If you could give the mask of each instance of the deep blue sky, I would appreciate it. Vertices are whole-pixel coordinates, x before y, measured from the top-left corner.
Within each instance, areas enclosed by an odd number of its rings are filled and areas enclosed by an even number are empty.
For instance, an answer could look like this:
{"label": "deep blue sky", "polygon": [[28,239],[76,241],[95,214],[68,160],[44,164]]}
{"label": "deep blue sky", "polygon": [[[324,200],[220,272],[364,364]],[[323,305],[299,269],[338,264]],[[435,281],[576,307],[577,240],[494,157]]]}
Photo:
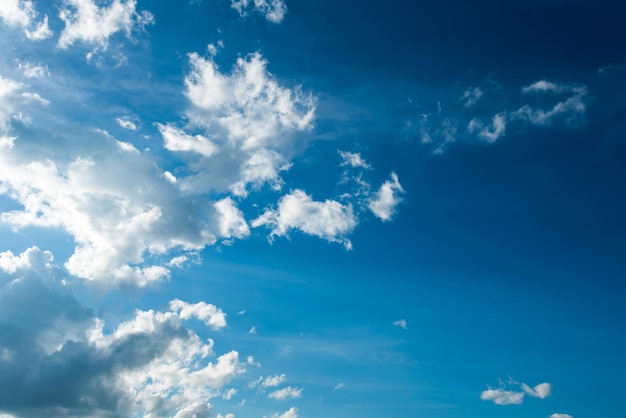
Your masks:
{"label": "deep blue sky", "polygon": [[52,416],[118,417],[325,418],[329,417],[522,418],[624,417],[626,330],[626,70],[624,4],[607,0],[389,2],[256,0],[101,0],[2,1],[0,16],[0,418]]}

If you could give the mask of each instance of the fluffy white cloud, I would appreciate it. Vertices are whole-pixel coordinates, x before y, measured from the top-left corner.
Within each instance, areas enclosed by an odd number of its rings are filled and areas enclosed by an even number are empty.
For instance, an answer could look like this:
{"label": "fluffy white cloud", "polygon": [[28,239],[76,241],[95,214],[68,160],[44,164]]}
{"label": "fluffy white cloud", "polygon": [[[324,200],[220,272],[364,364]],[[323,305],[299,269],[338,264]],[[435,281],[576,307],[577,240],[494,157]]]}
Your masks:
{"label": "fluffy white cloud", "polygon": [[181,319],[187,319],[194,317],[202,321],[213,330],[223,329],[226,325],[226,316],[221,309],[219,309],[214,305],[201,302],[194,304],[190,304],[180,300],[176,299],[170,302],[170,308],[173,312],[177,312]]}
{"label": "fluffy white cloud", "polygon": [[522,390],[527,394],[533,397],[537,397],[538,398],[543,399],[550,395],[552,387],[550,383],[545,382],[532,387],[528,386],[527,384],[523,383],[521,385]]}
{"label": "fluffy white cloud", "polygon": [[121,118],[116,118],[116,122],[118,123],[120,127],[130,130],[135,131],[138,129],[137,125],[131,119],[127,117],[119,117]]}
{"label": "fluffy white cloud", "polygon": [[249,9],[264,16],[269,21],[273,23],[279,23],[283,20],[285,15],[287,12],[287,8],[283,0],[231,0],[231,7],[234,9],[243,17],[247,15]]}
{"label": "fluffy white cloud", "polygon": [[357,219],[351,205],[345,205],[333,200],[315,201],[302,190],[296,190],[284,196],[279,200],[277,209],[267,209],[265,213],[251,223],[252,227],[267,226],[271,228],[271,236],[286,236],[293,229],[299,230],[307,234],[323,238],[329,241],[343,243],[349,250],[352,244],[346,236],[357,226]]}
{"label": "fluffy white cloud", "polygon": [[3,0],[0,3],[0,16],[7,25],[11,27],[17,27],[21,28],[29,39],[36,40],[42,40],[52,36],[52,32],[49,28],[48,23],[48,16],[45,14],[43,19],[37,23],[38,15],[32,0]]}
{"label": "fluffy white cloud", "polygon": [[286,374],[282,374],[280,375],[268,376],[263,380],[262,385],[264,387],[275,387],[280,385],[285,382],[286,378]]}
{"label": "fluffy white cloud", "polygon": [[229,238],[233,237],[238,238],[246,238],[249,234],[249,228],[241,210],[238,209],[234,201],[229,196],[219,201],[214,204],[217,214],[218,231],[220,236],[224,238]]}
{"label": "fluffy white cloud", "polygon": [[98,47],[107,49],[110,36],[122,31],[129,38],[133,31],[142,29],[147,25],[154,23],[154,18],[152,14],[146,11],[137,12],[136,8],[137,0],[109,0],[105,2],[90,0],[64,0],[64,6],[60,9],[59,17],[66,23],[58,41],[59,48],[67,48],[78,41]]}
{"label": "fluffy white cloud", "polygon": [[574,417],[568,414],[555,413],[551,415],[550,414],[549,418],[572,418]]}
{"label": "fluffy white cloud", "polygon": [[534,125],[550,125],[556,121],[563,121],[566,125],[571,126],[579,125],[584,122],[586,107],[584,100],[588,92],[586,87],[575,85],[564,85],[542,80],[522,88],[522,93],[535,95],[540,94],[545,94],[560,95],[567,94],[569,97],[558,102],[549,109],[535,108],[527,104],[512,113],[513,118],[525,120]]}
{"label": "fluffy white cloud", "polygon": [[480,396],[481,400],[488,400],[493,402],[498,405],[505,405],[520,404],[523,402],[524,394],[523,392],[509,391],[502,389],[489,389],[482,392]]}
{"label": "fluffy white cloud", "polygon": [[25,87],[23,84],[8,78],[5,78],[0,75],[0,148],[12,148],[17,137],[11,133],[12,129],[12,120],[19,120],[23,123],[29,123],[29,118],[22,112],[22,108],[29,103],[33,103],[46,106],[49,102],[36,93],[26,91],[22,91]]}
{"label": "fluffy white cloud", "polygon": [[400,203],[401,199],[399,195],[405,191],[400,184],[397,176],[395,173],[391,173],[391,180],[385,181],[381,186],[375,195],[374,198],[369,201],[368,207],[377,217],[383,221],[389,221],[394,214],[396,206]]}
{"label": "fluffy white cloud", "polygon": [[34,63],[30,62],[18,62],[18,70],[22,71],[22,72],[26,78],[43,78],[50,75],[49,70],[47,66],[38,65]]}
{"label": "fluffy white cloud", "polygon": [[192,136],[170,125],[156,124],[164,140],[164,147],[170,151],[181,152],[194,152],[204,156],[209,157],[217,152],[217,146],[208,139],[201,135]]}
{"label": "fluffy white cloud", "polygon": [[225,415],[219,414],[219,412],[216,416],[216,418],[235,418],[235,415],[230,413]]}
{"label": "fluffy white cloud", "polygon": [[134,316],[105,332],[104,321],[82,306],[69,292],[60,272],[52,263],[52,254],[34,247],[17,256],[7,252],[0,254],[0,348],[2,367],[0,378],[0,401],[3,411],[25,418],[44,416],[79,416],[100,417],[141,415],[146,416],[207,417],[211,411],[210,400],[219,395],[223,386],[245,370],[236,351],[227,352],[214,360],[213,341],[203,342],[197,334],[184,326],[183,320],[189,316],[207,317],[206,304],[188,304],[174,300],[175,311],[137,310]]}
{"label": "fluffy white cloud", "polygon": [[0,221],[16,229],[32,226],[61,228],[72,236],[77,246],[65,266],[71,274],[109,286],[116,286],[123,283],[141,286],[168,278],[169,270],[159,264],[145,265],[143,256],[164,254],[172,249],[195,251],[215,242],[215,235],[211,227],[216,217],[215,209],[200,202],[183,198],[175,185],[166,180],[152,160],[128,144],[126,146],[101,132],[94,132],[94,145],[91,155],[57,163],[50,160],[30,161],[31,156],[19,154],[19,148],[0,155],[0,182],[3,192],[22,205],[22,209],[1,213]]}
{"label": "fluffy white cloud", "polygon": [[272,392],[268,394],[268,398],[272,399],[281,400],[290,399],[288,398],[295,399],[302,397],[302,389],[290,387],[289,385],[288,387]]}

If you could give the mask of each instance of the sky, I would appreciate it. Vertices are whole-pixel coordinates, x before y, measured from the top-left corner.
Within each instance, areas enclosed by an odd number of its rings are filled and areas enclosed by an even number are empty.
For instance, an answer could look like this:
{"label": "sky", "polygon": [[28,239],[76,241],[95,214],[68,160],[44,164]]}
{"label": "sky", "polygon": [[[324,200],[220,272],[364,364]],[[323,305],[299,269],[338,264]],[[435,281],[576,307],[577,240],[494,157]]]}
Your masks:
{"label": "sky", "polygon": [[626,51],[625,5],[613,0],[442,1],[163,0],[2,0],[0,7],[0,418],[61,417],[367,418],[390,417],[457,418],[585,418],[625,416],[626,360]]}

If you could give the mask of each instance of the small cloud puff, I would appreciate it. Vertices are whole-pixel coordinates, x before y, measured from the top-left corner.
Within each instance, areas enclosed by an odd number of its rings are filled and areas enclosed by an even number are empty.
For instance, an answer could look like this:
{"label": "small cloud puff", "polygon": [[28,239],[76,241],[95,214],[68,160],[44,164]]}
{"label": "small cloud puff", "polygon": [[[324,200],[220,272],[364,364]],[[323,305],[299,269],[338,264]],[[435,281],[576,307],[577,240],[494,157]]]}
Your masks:
{"label": "small cloud puff", "polygon": [[399,327],[405,330],[407,330],[407,323],[405,319],[401,319],[396,321],[393,323],[394,326]]}
{"label": "small cloud puff", "polygon": [[0,16],[7,26],[21,28],[28,39],[39,41],[51,37],[52,33],[48,25],[48,16],[45,14],[43,19],[37,23],[38,15],[32,0],[2,0],[0,3]]}
{"label": "small cloud puff", "polygon": [[283,0],[231,0],[231,7],[237,11],[243,18],[248,14],[248,10],[251,6],[253,11],[264,16],[269,22],[276,23],[280,23],[284,18],[287,12],[287,8]]}
{"label": "small cloud puff", "polygon": [[288,387],[272,392],[268,396],[269,399],[283,400],[291,398],[292,399],[296,399],[302,396],[302,388],[294,388],[288,385]]}
{"label": "small cloud puff", "polygon": [[480,396],[481,400],[489,400],[498,405],[507,405],[522,404],[525,394],[541,399],[548,397],[551,394],[552,384],[545,382],[532,387],[524,383],[519,383],[509,378],[508,384],[518,386],[522,390],[507,390],[503,387],[498,388],[496,389],[490,388],[482,392]]}
{"label": "small cloud puff", "polygon": [[396,173],[391,172],[391,180],[384,182],[376,193],[373,199],[371,199],[368,205],[369,209],[380,219],[383,221],[390,221],[395,211],[396,206],[401,202],[400,194],[404,192],[404,190],[400,184]]}

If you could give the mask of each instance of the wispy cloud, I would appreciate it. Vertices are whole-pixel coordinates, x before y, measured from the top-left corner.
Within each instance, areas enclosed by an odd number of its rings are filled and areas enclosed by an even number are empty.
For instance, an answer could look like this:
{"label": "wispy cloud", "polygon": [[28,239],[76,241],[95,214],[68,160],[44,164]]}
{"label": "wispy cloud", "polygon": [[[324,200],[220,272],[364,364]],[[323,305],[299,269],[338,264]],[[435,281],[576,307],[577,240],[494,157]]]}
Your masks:
{"label": "wispy cloud", "polygon": [[283,0],[231,0],[231,7],[237,11],[242,17],[246,16],[251,10],[265,17],[269,22],[276,23],[280,23],[284,18],[287,12],[287,7]]}
{"label": "wispy cloud", "polygon": [[3,0],[0,4],[0,17],[7,26],[21,28],[28,39],[39,41],[51,37],[53,34],[48,25],[48,16],[46,15],[38,22],[38,13],[36,10],[34,1],[28,0]]}
{"label": "wispy cloud", "polygon": [[294,388],[289,386],[282,389],[272,392],[268,394],[268,398],[273,399],[279,400],[294,399],[300,398],[302,395],[302,389],[298,388]]}

